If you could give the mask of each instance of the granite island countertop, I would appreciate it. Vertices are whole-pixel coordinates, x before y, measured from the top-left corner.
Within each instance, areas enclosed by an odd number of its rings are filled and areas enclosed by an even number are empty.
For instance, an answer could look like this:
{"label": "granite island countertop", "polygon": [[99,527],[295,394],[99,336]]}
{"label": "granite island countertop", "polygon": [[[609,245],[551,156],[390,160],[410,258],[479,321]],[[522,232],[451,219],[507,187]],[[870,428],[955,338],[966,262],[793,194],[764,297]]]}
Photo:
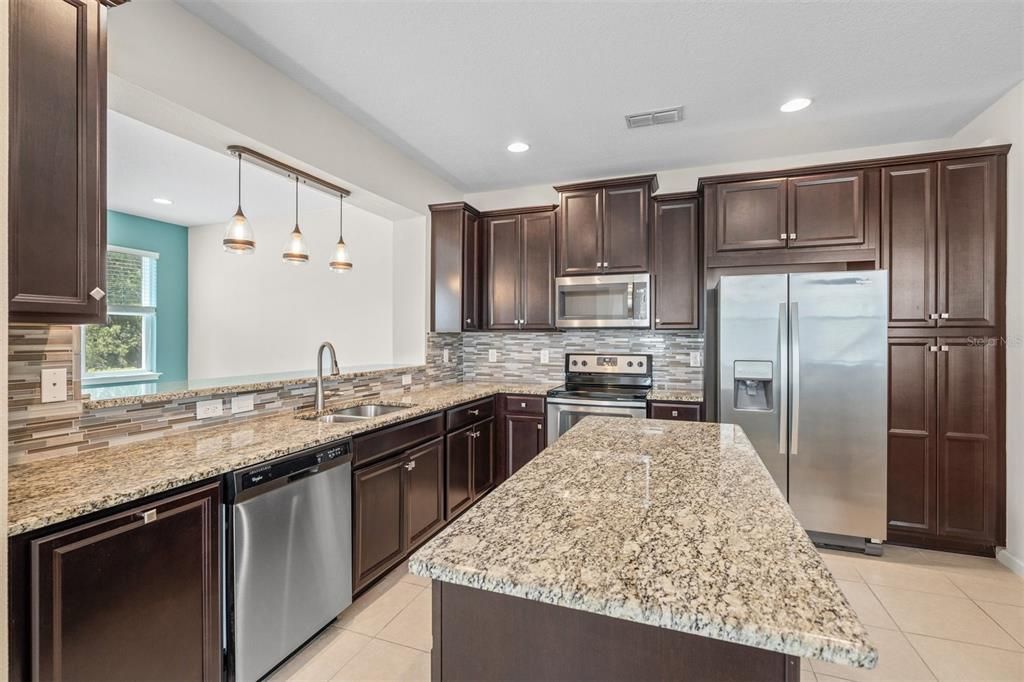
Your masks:
{"label": "granite island countertop", "polygon": [[9,469],[8,506],[8,536],[12,536],[85,515],[309,448],[501,393],[533,394],[544,395],[555,383],[495,383],[469,382],[429,388],[391,396],[328,401],[328,409],[371,403],[408,406],[408,408],[362,421],[332,424],[298,418],[294,412],[254,417],[207,428],[14,466]]}
{"label": "granite island countertop", "polygon": [[822,661],[871,668],[879,657],[866,631],[738,425],[587,417],[420,549],[409,559],[410,572],[437,580]]}

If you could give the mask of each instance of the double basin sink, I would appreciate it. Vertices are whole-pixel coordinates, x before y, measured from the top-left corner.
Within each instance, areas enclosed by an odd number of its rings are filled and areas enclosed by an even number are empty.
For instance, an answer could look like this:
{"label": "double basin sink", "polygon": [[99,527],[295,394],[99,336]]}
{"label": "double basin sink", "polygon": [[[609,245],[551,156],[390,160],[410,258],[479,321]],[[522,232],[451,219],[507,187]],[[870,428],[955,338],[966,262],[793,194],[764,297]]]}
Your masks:
{"label": "double basin sink", "polygon": [[314,418],[318,421],[329,423],[345,423],[365,420],[414,407],[410,405],[396,405],[368,404],[339,409]]}

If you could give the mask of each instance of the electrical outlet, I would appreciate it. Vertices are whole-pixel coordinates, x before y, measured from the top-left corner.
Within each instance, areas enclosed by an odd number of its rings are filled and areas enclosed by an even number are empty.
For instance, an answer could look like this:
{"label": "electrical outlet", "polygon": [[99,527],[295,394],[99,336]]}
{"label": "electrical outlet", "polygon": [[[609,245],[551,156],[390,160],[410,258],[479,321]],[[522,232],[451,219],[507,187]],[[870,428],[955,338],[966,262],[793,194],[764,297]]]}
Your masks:
{"label": "electrical outlet", "polygon": [[448,349],[444,349],[443,352],[443,363],[447,365],[450,361],[450,353]]}
{"label": "electrical outlet", "polygon": [[489,362],[496,362],[497,360],[497,351],[493,349],[491,349],[488,353],[488,358]]}
{"label": "electrical outlet", "polygon": [[403,376],[402,374],[402,385],[404,386],[413,384],[412,383],[412,375],[408,374],[404,374]]}
{"label": "electrical outlet", "polygon": [[41,402],[46,403],[66,401],[68,399],[67,388],[67,368],[57,368],[55,369],[45,369],[41,370],[40,380],[41,384]]}
{"label": "electrical outlet", "polygon": [[541,364],[548,364],[550,361],[550,354],[549,350],[540,350],[540,360]]}
{"label": "electrical outlet", "polygon": [[223,401],[219,399],[202,401],[196,403],[196,418],[200,420],[215,417],[223,416]]}
{"label": "electrical outlet", "polygon": [[250,394],[231,397],[231,414],[235,414],[254,411],[254,396]]}
{"label": "electrical outlet", "polygon": [[703,367],[703,353],[700,351],[691,351],[689,355],[690,359],[689,361],[691,367]]}

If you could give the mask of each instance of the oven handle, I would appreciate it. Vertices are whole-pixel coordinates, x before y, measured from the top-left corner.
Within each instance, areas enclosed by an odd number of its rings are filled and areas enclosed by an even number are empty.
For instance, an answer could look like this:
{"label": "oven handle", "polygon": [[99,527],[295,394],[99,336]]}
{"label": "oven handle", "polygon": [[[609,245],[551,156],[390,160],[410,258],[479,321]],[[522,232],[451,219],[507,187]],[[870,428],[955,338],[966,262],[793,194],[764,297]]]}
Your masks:
{"label": "oven handle", "polygon": [[547,401],[549,404],[568,405],[587,407],[591,406],[596,407],[604,407],[641,408],[646,408],[646,401],[610,401],[580,400],[548,397]]}

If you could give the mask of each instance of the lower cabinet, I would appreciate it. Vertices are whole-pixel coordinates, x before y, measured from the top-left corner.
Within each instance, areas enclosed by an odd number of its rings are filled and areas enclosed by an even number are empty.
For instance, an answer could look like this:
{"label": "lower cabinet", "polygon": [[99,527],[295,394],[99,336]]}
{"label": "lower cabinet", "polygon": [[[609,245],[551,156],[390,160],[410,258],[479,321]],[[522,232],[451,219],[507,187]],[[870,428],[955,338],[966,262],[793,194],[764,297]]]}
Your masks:
{"label": "lower cabinet", "polygon": [[449,520],[470,506],[485,493],[493,487],[496,481],[497,468],[495,459],[493,419],[490,418],[451,433],[447,437],[447,482],[446,486],[447,516]]}
{"label": "lower cabinet", "polygon": [[692,421],[703,421],[702,404],[698,403],[654,402],[648,402],[648,416],[652,419]]}
{"label": "lower cabinet", "polygon": [[963,337],[890,338],[889,349],[888,500],[889,541],[939,548],[991,553],[998,542],[998,494],[1001,476],[999,469],[999,397],[1002,390],[998,377],[998,347],[995,339]]}
{"label": "lower cabinet", "polygon": [[[51,680],[135,680],[150,679],[219,680],[221,675],[220,558],[221,495],[219,482],[34,539],[30,546],[31,598],[31,678]],[[11,674],[28,677],[28,669]]]}
{"label": "lower cabinet", "polygon": [[416,546],[444,524],[445,520],[444,485],[444,441],[440,438],[409,452],[407,456],[408,461],[405,466],[405,480],[407,543],[409,549]]}
{"label": "lower cabinet", "polygon": [[505,430],[504,437],[505,451],[504,455],[509,477],[531,460],[545,448],[545,442],[544,417],[525,414],[507,414],[505,418]]}

